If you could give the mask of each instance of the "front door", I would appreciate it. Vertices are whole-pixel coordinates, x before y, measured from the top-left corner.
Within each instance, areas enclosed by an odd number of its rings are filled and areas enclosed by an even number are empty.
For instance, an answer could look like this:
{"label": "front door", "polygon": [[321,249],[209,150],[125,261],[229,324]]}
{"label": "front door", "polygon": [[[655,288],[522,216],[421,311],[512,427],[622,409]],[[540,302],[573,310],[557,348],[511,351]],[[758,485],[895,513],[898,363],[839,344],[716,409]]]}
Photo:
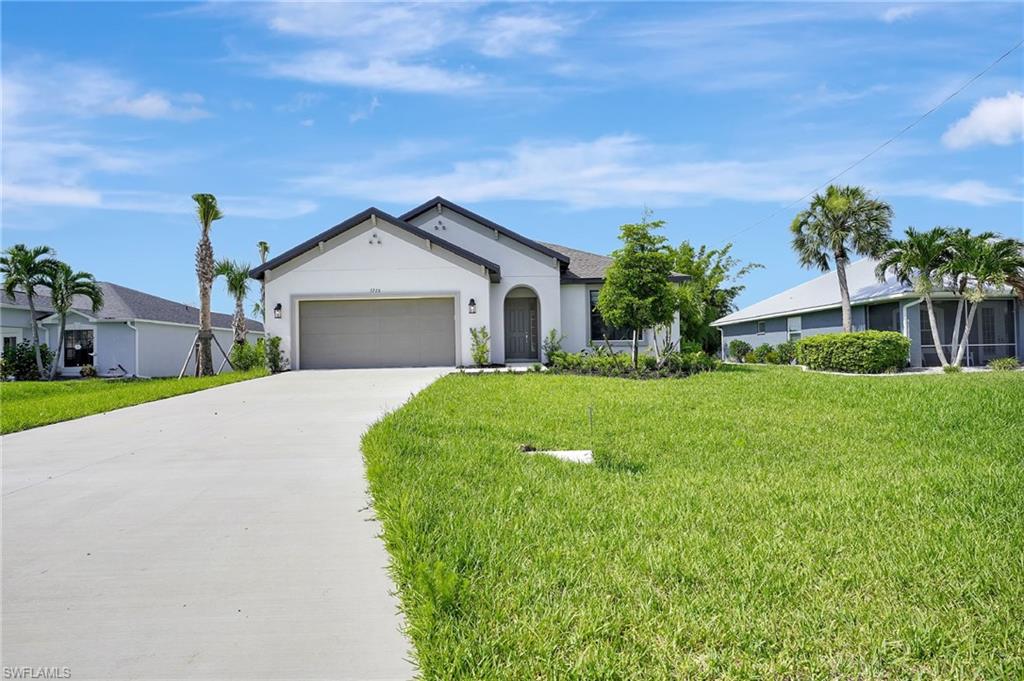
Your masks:
{"label": "front door", "polygon": [[539,360],[537,322],[537,298],[506,298],[505,303],[505,351],[506,361]]}

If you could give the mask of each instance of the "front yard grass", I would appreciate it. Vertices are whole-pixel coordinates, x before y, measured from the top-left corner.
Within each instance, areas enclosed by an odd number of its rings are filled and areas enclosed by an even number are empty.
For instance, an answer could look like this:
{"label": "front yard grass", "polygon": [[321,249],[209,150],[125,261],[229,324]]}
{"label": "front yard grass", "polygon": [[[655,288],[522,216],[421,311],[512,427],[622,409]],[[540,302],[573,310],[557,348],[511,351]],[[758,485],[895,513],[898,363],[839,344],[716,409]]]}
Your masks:
{"label": "front yard grass", "polygon": [[[421,673],[426,678],[654,678],[1021,678],[1024,674],[1024,375],[999,373],[900,377],[850,377],[810,374],[787,368],[728,367],[718,372],[677,380],[646,381],[524,374],[450,375],[371,428],[363,441],[369,479]],[[594,449],[598,464],[589,467],[518,452],[521,443],[547,449]]]}
{"label": "front yard grass", "polygon": [[89,379],[46,382],[0,382],[0,433],[14,432],[192,392],[268,375],[264,369],[248,372],[231,372],[209,377],[197,377],[157,379]]}

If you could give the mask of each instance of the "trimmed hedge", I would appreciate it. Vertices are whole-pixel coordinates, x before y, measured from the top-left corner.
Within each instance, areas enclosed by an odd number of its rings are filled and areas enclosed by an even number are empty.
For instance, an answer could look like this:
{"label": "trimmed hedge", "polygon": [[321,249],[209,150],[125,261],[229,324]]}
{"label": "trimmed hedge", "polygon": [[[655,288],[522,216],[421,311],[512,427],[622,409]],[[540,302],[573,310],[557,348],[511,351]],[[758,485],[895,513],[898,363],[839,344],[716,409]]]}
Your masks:
{"label": "trimmed hedge", "polygon": [[909,339],[896,331],[862,331],[862,332],[815,335],[801,340],[797,343],[797,362],[815,370],[870,374],[897,371],[906,366],[910,345]]}
{"label": "trimmed hedge", "polygon": [[601,350],[576,353],[556,352],[551,355],[550,373],[632,378],[663,378],[684,377],[693,374],[718,369],[719,362],[702,351],[687,348],[681,351],[670,352],[659,360],[652,355],[644,354],[639,356],[637,369],[633,368],[630,355],[626,353],[613,353]]}

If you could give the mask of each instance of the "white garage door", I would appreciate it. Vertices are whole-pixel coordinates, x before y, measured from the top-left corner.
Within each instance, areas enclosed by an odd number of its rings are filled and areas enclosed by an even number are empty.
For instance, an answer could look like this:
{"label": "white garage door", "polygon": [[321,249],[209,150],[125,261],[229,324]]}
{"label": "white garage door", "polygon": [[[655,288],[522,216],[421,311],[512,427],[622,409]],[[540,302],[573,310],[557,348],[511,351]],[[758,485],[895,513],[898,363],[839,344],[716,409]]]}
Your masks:
{"label": "white garage door", "polygon": [[452,298],[423,298],[419,299],[320,301],[299,302],[300,367],[304,369],[439,366],[452,366],[455,362],[454,303]]}

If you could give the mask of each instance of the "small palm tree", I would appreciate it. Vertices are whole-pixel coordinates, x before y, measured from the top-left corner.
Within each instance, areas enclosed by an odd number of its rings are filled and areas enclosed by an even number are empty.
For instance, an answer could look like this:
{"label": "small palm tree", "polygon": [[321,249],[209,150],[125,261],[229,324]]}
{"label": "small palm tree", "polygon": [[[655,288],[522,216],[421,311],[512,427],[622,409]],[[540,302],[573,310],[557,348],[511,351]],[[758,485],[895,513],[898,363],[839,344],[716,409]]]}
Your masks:
{"label": "small palm tree", "polygon": [[50,380],[54,380],[59,365],[63,359],[66,321],[67,313],[71,310],[75,296],[83,296],[89,300],[92,312],[96,313],[103,307],[103,292],[92,274],[85,272],[75,272],[68,264],[54,260],[48,267],[44,277],[44,283],[50,288],[52,305],[60,320],[56,354],[50,370]]}
{"label": "small palm tree", "polygon": [[15,291],[21,289],[26,295],[32,321],[32,338],[37,368],[40,378],[45,378],[45,373],[40,348],[35,305],[36,288],[45,284],[44,280],[47,270],[55,260],[51,257],[55,252],[48,246],[27,247],[23,244],[17,244],[5,250],[0,258],[0,271],[3,275],[3,289],[8,298],[13,300]]}
{"label": "small palm tree", "polygon": [[235,307],[232,322],[234,341],[236,345],[244,344],[246,339],[246,321],[244,309],[244,303],[249,291],[249,287],[251,264],[237,262],[224,258],[215,265],[215,276],[224,277],[228,292],[232,295],[235,301]]}
{"label": "small palm tree", "polygon": [[994,237],[988,232],[961,241],[953,248],[949,259],[943,269],[945,273],[964,282],[964,297],[970,305],[962,337],[958,345],[952,364],[960,367],[967,348],[974,319],[987,290],[1004,286],[1014,280],[1020,280],[1024,271],[1024,243],[1015,239]]}
{"label": "small palm tree", "polygon": [[890,241],[881,257],[875,271],[879,280],[883,282],[890,271],[901,283],[913,286],[915,291],[924,297],[926,304],[932,336],[941,365],[946,367],[948,363],[942,343],[935,314],[932,293],[936,287],[942,287],[942,269],[950,255],[947,240],[951,231],[940,226],[925,232],[918,231],[911,227],[906,230],[906,239]]}
{"label": "small palm tree", "polygon": [[852,331],[852,311],[845,269],[853,253],[874,257],[883,251],[889,240],[890,225],[893,211],[885,202],[872,198],[868,192],[860,187],[829,185],[824,195],[816,194],[812,199],[809,208],[799,213],[791,223],[792,246],[804,268],[818,267],[822,272],[830,270],[830,258],[835,266],[840,289],[844,332]]}
{"label": "small palm tree", "polygon": [[[264,326],[266,322],[265,279],[261,278],[260,283],[260,298],[258,302],[253,305],[253,315],[261,315]],[[257,244],[261,264],[265,264],[269,253],[269,243],[261,240]]]}
{"label": "small palm tree", "polygon": [[191,195],[196,204],[196,215],[201,231],[195,254],[195,263],[199,289],[200,304],[199,335],[199,353],[197,361],[197,374],[202,375],[214,375],[212,352],[212,332],[210,299],[214,276],[214,258],[210,232],[213,222],[223,217],[214,195],[198,193]]}

